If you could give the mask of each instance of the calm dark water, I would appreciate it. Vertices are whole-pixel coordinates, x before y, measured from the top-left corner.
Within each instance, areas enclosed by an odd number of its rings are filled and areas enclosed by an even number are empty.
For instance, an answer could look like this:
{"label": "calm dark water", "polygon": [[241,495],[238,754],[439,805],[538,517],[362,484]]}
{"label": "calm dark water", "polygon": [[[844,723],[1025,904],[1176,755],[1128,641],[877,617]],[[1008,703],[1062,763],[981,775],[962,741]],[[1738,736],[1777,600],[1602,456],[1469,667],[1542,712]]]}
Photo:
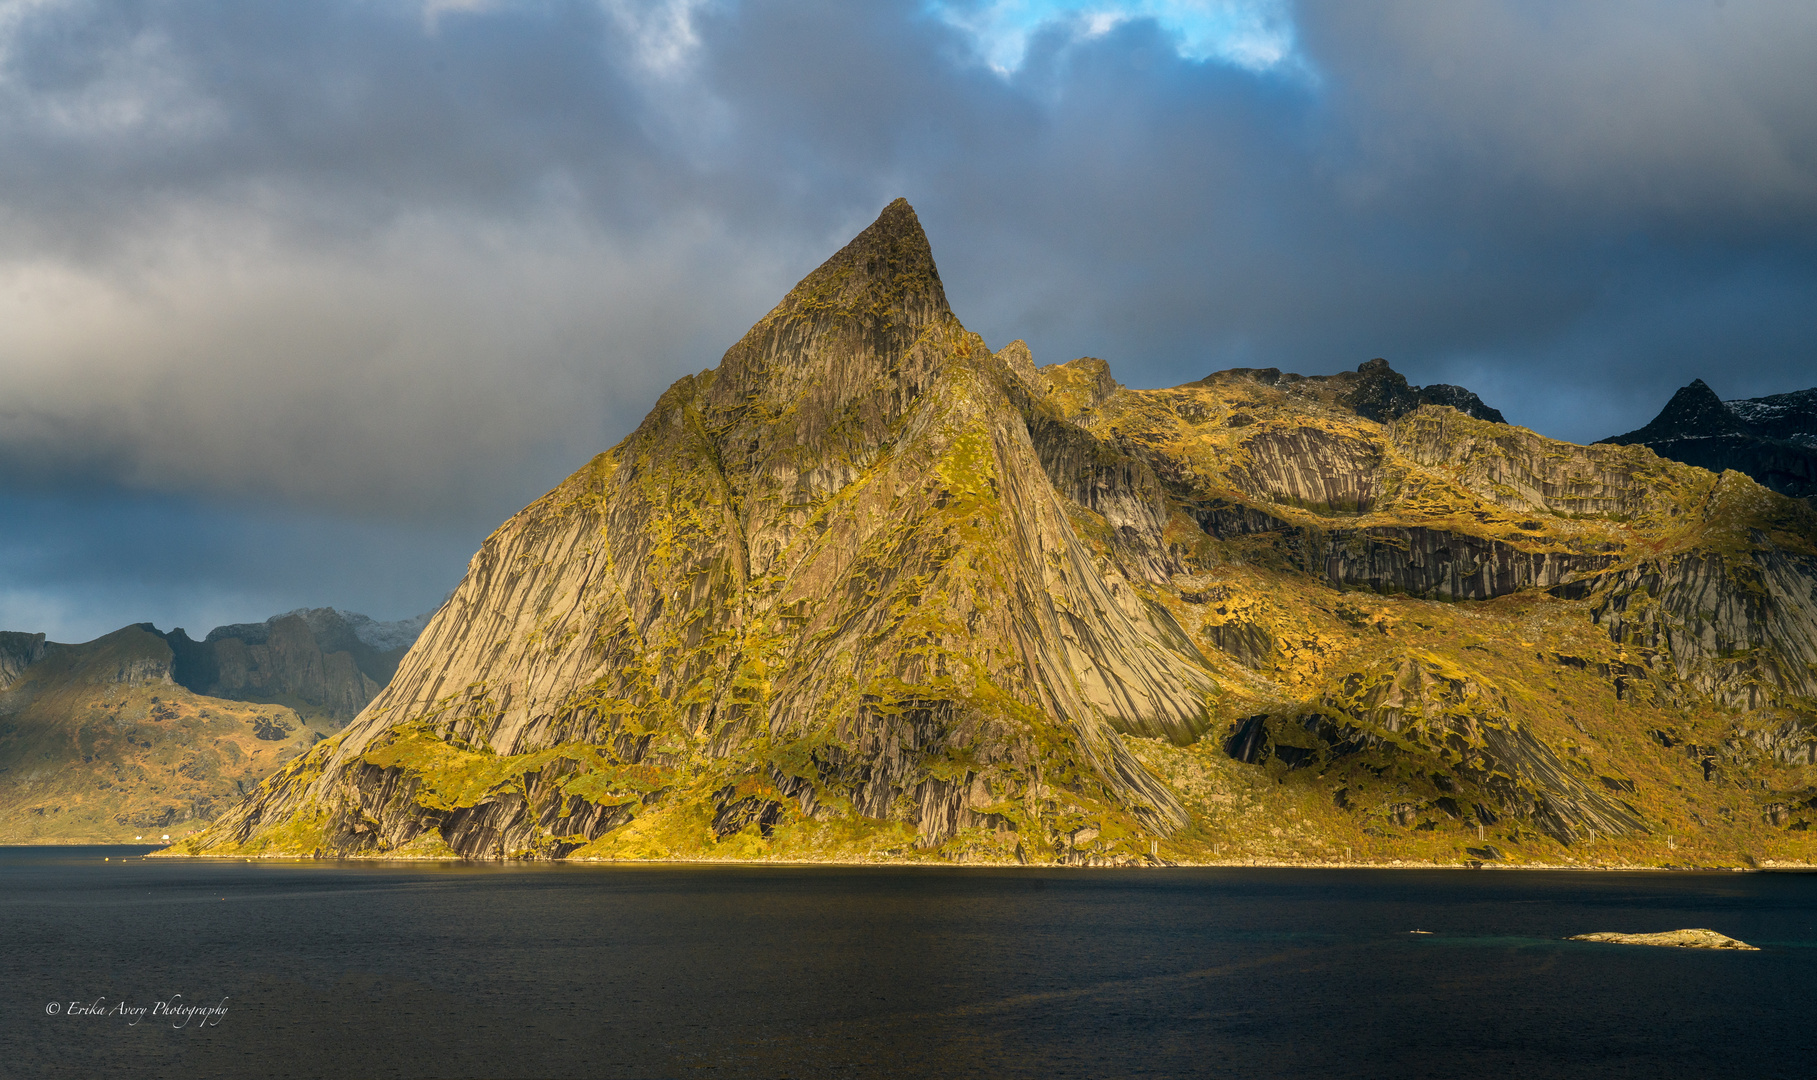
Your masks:
{"label": "calm dark water", "polygon": [[[121,861],[121,847],[0,850],[0,1074],[12,1076],[331,1077],[1522,1077],[1810,1077],[1817,1057],[1817,876],[1521,872],[1193,870],[1127,872],[800,868],[374,866]],[[1711,953],[1562,942],[1565,935],[1594,930],[1649,931],[1704,925],[1762,946],[1762,953]],[[70,1002],[148,1007],[179,994],[190,1004],[227,1004],[213,1025],[66,1014]]]}

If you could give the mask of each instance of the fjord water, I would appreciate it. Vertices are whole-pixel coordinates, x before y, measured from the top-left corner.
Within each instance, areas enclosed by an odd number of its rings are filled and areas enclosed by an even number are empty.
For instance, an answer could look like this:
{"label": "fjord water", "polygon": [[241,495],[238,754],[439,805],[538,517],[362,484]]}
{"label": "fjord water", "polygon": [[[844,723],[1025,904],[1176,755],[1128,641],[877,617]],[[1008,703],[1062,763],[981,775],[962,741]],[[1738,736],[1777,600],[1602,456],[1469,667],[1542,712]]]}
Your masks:
{"label": "fjord water", "polygon": [[[1583,1077],[1807,1076],[1817,1042],[1807,1011],[1817,989],[1817,875],[1207,869],[1140,871],[631,865],[533,866],[162,861],[131,858],[143,848],[0,848],[1,1074],[22,1076],[345,1077]],[[1568,943],[1571,933],[1709,927],[1760,946],[1756,954]],[[70,1002],[147,1005],[176,996],[229,1010],[213,1026],[66,1013]]]}

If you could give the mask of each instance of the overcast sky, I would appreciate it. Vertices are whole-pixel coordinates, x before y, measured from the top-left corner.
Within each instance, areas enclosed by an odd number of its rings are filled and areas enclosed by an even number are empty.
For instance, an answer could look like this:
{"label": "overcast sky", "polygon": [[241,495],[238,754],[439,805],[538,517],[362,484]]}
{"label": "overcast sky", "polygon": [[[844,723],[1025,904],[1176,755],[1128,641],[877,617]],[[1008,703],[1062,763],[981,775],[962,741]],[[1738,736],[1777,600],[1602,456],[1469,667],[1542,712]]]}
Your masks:
{"label": "overcast sky", "polygon": [[1258,0],[803,0],[201,0],[0,0],[0,626],[79,642],[137,620],[204,631],[307,604],[400,618],[438,605],[487,531],[634,427],[668,382],[706,367],[807,272],[902,194],[928,229],[953,308],[994,347],[1024,337],[1041,363],[1102,355],[1125,384],[1163,387],[1243,364],[1325,375],[1382,355],[1417,383],[1458,382],[1535,431],[1583,442],[1638,427],[1696,376],[1730,399],[1817,386],[1817,6],[1808,0],[1309,2]]}

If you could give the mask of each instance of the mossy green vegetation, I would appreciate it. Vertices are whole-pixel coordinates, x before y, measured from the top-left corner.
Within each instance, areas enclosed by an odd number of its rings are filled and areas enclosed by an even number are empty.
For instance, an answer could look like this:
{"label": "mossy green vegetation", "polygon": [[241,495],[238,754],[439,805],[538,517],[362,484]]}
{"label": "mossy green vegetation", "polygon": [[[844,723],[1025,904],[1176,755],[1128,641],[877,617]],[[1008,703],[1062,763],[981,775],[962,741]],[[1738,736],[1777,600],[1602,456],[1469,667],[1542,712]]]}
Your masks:
{"label": "mossy green vegetation", "polygon": [[1035,369],[1024,345],[993,354],[950,313],[912,212],[899,203],[734,345],[718,368],[671,386],[636,432],[495,532],[388,688],[346,732],[274,778],[182,851],[206,855],[1143,864],[1182,862],[1655,866],[1807,864],[1817,852],[1817,551],[1811,511],[1748,482],[1663,461],[1641,447],[1578,447],[1432,405],[1382,424],[1349,409],[1336,381],[1238,370],[1165,391],[1121,388],[1100,359]]}

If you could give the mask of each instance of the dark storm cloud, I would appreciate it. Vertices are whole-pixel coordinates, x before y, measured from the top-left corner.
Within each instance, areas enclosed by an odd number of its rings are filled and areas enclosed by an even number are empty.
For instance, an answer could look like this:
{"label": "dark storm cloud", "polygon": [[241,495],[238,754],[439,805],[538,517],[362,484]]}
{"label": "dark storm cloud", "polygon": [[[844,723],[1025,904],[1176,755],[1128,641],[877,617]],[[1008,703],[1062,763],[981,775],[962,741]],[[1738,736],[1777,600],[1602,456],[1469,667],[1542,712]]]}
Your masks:
{"label": "dark storm cloud", "polygon": [[[1811,62],[1817,39],[1817,10],[1800,3],[1543,3],[1321,4],[1307,10],[1304,37],[1337,88],[1331,109],[1353,151],[1349,178],[1380,201],[1421,200],[1426,213],[1473,218],[1494,232],[1522,231],[1540,222],[1557,227],[1639,225],[1687,238],[1726,238],[1786,215],[1808,220],[1817,201],[1817,117],[1808,106],[1817,81]],[[1509,200],[1515,213],[1483,216],[1491,198]]]}
{"label": "dark storm cloud", "polygon": [[434,516],[496,510],[499,489],[520,487],[545,459],[582,457],[598,448],[603,424],[632,420],[630,398],[649,396],[706,326],[721,336],[732,327],[689,291],[696,280],[724,297],[762,256],[743,256],[698,219],[688,179],[639,128],[643,101],[622,75],[633,51],[596,4],[536,5],[498,13],[424,10],[406,4],[51,4],[15,11],[7,44],[0,270],[8,332],[0,348],[13,391],[0,407],[0,449],[16,473],[57,482],[102,473],[132,489],[272,496],[343,510]]}
{"label": "dark storm cloud", "polygon": [[212,2],[20,4],[8,42],[7,188],[12,209],[33,212],[45,227],[33,238],[110,250],[136,218],[202,200],[296,199],[308,207],[266,206],[314,237],[383,222],[399,212],[482,206],[501,212],[534,206],[542,183],[557,176],[613,194],[588,208],[621,224],[639,219],[659,189],[638,182],[639,162],[662,155],[637,129],[635,103],[612,53],[624,53],[598,4],[568,3],[513,7],[507,15],[451,10],[430,18],[415,4],[344,1],[306,4]]}
{"label": "dark storm cloud", "polygon": [[1811,383],[1814,199],[1817,73],[1817,14],[1799,5],[1309,5],[1299,8],[1297,62],[1263,74],[1182,60],[1164,27],[1137,19],[1087,41],[1059,26],[1032,39],[1026,63],[1005,82],[965,57],[964,41],[926,19],[907,32],[871,7],[829,4],[747,9],[708,40],[720,49],[707,73],[725,99],[741,102],[740,156],[766,175],[802,176],[789,162],[813,162],[825,191],[909,192],[928,224],[959,312],[994,341],[1025,335],[1045,360],[1099,352],[1130,382],[1176,382],[1236,363],[1325,372],[1385,354],[1417,379],[1472,382],[1522,423],[1585,441],[1642,423],[1675,386],[1717,370],[1734,396]]}
{"label": "dark storm cloud", "polygon": [[[328,599],[390,618],[431,604],[454,583],[460,550],[633,425],[669,380],[706,366],[799,277],[901,193],[918,207],[959,314],[994,345],[1025,336],[1042,362],[1101,354],[1132,385],[1174,384],[1235,363],[1326,373],[1383,354],[1416,381],[1459,381],[1540,432],[1584,441],[1637,426],[1693,376],[1737,397],[1817,385],[1817,9],[1797,3],[1250,3],[1293,30],[1280,64],[1191,61],[1168,17],[1091,21],[1073,4],[1008,52],[955,26],[990,5],[706,0],[533,2],[119,3],[0,3],[0,485],[14,508],[0,524],[0,624],[59,619],[64,637],[205,608],[239,620]],[[187,564],[168,550],[243,534],[242,557]],[[160,513],[165,557],[127,540],[94,547],[69,536],[126,535]],[[1133,17],[1174,9],[1152,0],[1123,6]],[[985,59],[1022,55],[1007,73]]]}
{"label": "dark storm cloud", "polygon": [[973,200],[998,210],[999,229],[1039,238],[1036,257],[1002,243],[997,272],[1028,283],[1023,309],[1002,312],[999,334],[1019,319],[1061,352],[1102,351],[1142,382],[1171,382],[1233,361],[1321,372],[1384,354],[1417,378],[1479,382],[1516,419],[1554,435],[1586,440],[1634,426],[1677,385],[1718,370],[1738,394],[1812,383],[1813,208],[1811,111],[1793,104],[1817,99],[1817,28],[1807,7],[1459,5],[1301,7],[1299,25],[1311,79],[1275,78],[1169,60],[1164,43],[1141,25],[1053,58],[1049,87],[1058,97],[1034,157],[982,161],[971,175]]}

